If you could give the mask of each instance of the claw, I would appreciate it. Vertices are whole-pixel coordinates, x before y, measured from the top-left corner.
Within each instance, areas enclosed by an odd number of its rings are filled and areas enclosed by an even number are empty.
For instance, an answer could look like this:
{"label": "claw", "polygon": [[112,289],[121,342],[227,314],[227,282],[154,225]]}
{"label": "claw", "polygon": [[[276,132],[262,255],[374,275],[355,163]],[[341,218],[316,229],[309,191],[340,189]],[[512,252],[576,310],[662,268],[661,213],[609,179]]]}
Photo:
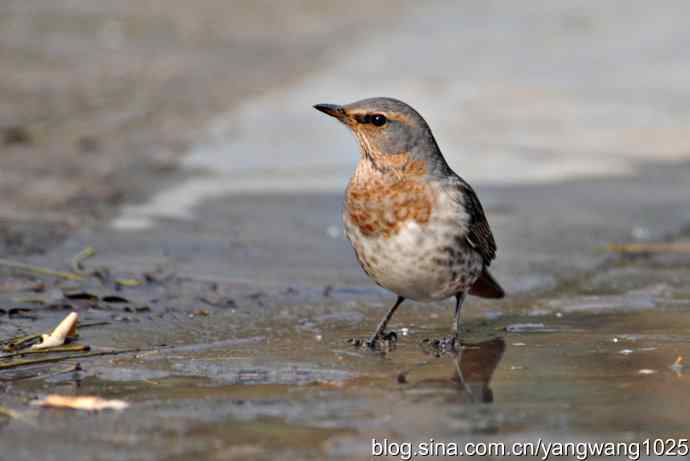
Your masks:
{"label": "claw", "polygon": [[385,341],[393,342],[397,342],[398,338],[397,332],[393,331],[389,331],[391,332],[387,332],[383,333],[381,338]]}
{"label": "claw", "polygon": [[385,332],[376,337],[373,337],[366,341],[356,338],[349,339],[348,342],[358,348],[365,347],[373,351],[381,349],[385,349],[389,350],[394,347],[398,340],[398,335],[394,330],[389,332]]}

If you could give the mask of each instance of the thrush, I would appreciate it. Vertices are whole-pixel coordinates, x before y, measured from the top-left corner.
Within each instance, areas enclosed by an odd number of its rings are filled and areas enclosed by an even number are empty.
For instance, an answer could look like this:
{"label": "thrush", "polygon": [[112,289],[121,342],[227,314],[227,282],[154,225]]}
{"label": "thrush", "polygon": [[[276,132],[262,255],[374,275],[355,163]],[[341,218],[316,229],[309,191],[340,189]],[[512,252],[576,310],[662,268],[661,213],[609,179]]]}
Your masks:
{"label": "thrush", "polygon": [[317,104],[314,108],[336,118],[351,130],[359,144],[360,158],[346,190],[343,218],[345,233],[352,245],[361,267],[378,284],[399,296],[366,343],[374,348],[396,310],[405,299],[425,302],[455,297],[454,327],[457,335],[462,332],[461,309],[467,294],[488,298],[502,298],[505,292],[487,269],[496,255],[496,244],[482,206],[472,187],[452,170],[444,158],[428,125],[422,116],[410,106],[396,99],[379,97],[361,100],[347,105]]}

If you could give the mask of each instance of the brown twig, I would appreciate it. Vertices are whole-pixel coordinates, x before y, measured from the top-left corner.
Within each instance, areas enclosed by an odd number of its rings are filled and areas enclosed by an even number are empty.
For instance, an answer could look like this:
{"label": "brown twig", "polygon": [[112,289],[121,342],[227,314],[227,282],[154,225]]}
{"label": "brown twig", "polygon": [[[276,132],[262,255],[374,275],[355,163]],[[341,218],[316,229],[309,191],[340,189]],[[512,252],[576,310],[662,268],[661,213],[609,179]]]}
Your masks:
{"label": "brown twig", "polygon": [[85,358],[110,355],[117,355],[131,353],[142,352],[142,349],[131,349],[127,350],[120,350],[96,352],[84,353],[86,354],[73,355],[45,358],[29,360],[16,360],[9,363],[0,363],[0,370],[15,368],[23,366],[27,366],[46,363],[54,363],[68,360]]}
{"label": "brown twig", "polygon": [[84,277],[75,273],[70,272],[58,271],[47,268],[32,265],[15,261],[0,259],[0,266],[4,266],[34,274],[52,276],[62,278],[69,280],[80,280]]}
{"label": "brown twig", "polygon": [[26,355],[39,354],[62,352],[81,352],[90,350],[90,346],[81,344],[71,344],[73,345],[60,346],[42,349],[32,349],[15,352],[3,355],[0,356],[0,359],[3,359]]}

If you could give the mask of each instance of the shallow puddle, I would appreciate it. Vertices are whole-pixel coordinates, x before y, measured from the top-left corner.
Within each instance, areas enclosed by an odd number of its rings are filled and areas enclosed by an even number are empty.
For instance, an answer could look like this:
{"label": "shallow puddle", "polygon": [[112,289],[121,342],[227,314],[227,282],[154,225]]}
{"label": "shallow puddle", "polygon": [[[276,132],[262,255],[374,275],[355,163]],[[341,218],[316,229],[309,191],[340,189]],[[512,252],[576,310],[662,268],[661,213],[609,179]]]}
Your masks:
{"label": "shallow puddle", "polygon": [[[498,303],[471,298],[464,309],[465,329],[460,346],[444,340],[451,334],[451,303],[419,304],[405,302],[390,324],[399,339],[375,351],[353,346],[351,338],[366,338],[388,307],[389,298],[378,290],[322,291],[296,288],[229,290],[228,285],[182,279],[160,287],[149,312],[129,312],[127,319],[111,318],[109,324],[80,330],[80,341],[99,347],[142,348],[138,353],[82,360],[80,371],[65,371],[65,363],[3,374],[3,405],[22,410],[22,419],[0,419],[4,436],[25,447],[36,437],[62,449],[64,456],[74,452],[74,444],[82,443],[79,453],[84,460],[94,453],[138,459],[274,459],[278,457],[301,459],[369,459],[373,440],[395,442],[537,441],[642,441],[649,437],[687,437],[690,421],[690,371],[685,362],[690,353],[690,298],[687,286],[690,270],[687,258],[634,258],[610,261],[596,270],[535,293],[518,293]],[[90,395],[127,400],[132,405],[123,412],[104,412],[93,415],[35,409],[26,402],[49,393]],[[38,330],[52,324],[63,312],[42,312],[38,320],[13,318],[14,324]],[[82,310],[86,323],[106,319],[111,311]]]}
{"label": "shallow puddle", "polygon": [[[267,459],[284,452],[296,457],[368,457],[372,438],[406,441],[534,440],[540,436],[548,440],[573,440],[638,441],[650,436],[684,437],[690,425],[690,382],[684,360],[690,353],[690,321],[682,308],[669,304],[652,308],[612,311],[570,309],[547,314],[509,314],[496,318],[469,316],[463,347],[439,352],[432,340],[450,334],[450,313],[413,304],[400,312],[391,326],[401,335],[391,350],[374,352],[353,347],[348,338],[366,335],[382,309],[353,308],[361,314],[334,319],[323,314],[306,329],[289,319],[260,322],[244,330],[246,337],[200,343],[129,357],[114,357],[110,367],[84,365],[86,372],[76,383],[73,375],[47,381],[33,380],[15,384],[27,393],[75,392],[127,399],[134,406],[123,414],[100,415],[99,420],[114,418],[120,421],[119,433],[129,434],[144,425],[161,444],[174,442],[171,456],[217,459],[244,455]],[[188,331],[203,331],[207,338],[221,338],[223,332],[207,323],[202,330],[198,325]],[[510,325],[543,325],[539,328],[505,330]]]}

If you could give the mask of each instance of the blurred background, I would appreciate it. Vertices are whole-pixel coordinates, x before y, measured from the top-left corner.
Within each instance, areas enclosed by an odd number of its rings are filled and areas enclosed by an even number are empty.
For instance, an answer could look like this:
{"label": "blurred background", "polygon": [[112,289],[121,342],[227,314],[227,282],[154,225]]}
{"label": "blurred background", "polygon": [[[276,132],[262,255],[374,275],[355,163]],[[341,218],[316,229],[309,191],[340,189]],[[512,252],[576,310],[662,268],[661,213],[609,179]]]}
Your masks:
{"label": "blurred background", "polygon": [[[690,281],[690,1],[534,1],[109,0],[0,0],[0,339],[49,332],[72,308],[80,314],[80,341],[96,350],[130,351],[117,357],[71,356],[72,370],[55,363],[0,369],[0,451],[19,459],[370,459],[371,436],[445,440],[639,440],[658,436],[687,438],[689,422]],[[348,130],[312,108],[315,103],[346,103],[371,96],[391,96],[410,103],[428,120],[450,165],[478,191],[499,248],[491,270],[510,295],[501,301],[470,298],[464,308],[466,356],[439,347],[450,332],[451,302],[406,303],[391,322],[401,339],[392,353],[370,355],[348,341],[368,334],[394,298],[363,274],[341,229],[342,195],[359,153]],[[43,412],[27,404],[32,398],[50,393],[97,395],[131,402],[129,410],[86,417],[81,413]]]}
{"label": "blurred background", "polygon": [[[352,1],[348,2],[294,1],[148,0],[111,2],[88,0],[4,0],[0,6],[0,193],[0,227],[5,251],[39,250],[77,226],[113,221],[115,227],[140,229],[152,225],[152,216],[189,216],[192,208],[206,198],[232,193],[286,191],[342,191],[357,159],[356,146],[346,130],[310,109],[315,102],[345,103],[371,96],[393,96],[412,104],[427,118],[453,168],[473,184],[506,184],[559,181],[580,177],[631,174],[650,162],[678,161],[690,157],[689,115],[690,31],[685,20],[690,8],[686,2],[610,2],[456,2]],[[42,231],[25,223],[40,221]]]}

